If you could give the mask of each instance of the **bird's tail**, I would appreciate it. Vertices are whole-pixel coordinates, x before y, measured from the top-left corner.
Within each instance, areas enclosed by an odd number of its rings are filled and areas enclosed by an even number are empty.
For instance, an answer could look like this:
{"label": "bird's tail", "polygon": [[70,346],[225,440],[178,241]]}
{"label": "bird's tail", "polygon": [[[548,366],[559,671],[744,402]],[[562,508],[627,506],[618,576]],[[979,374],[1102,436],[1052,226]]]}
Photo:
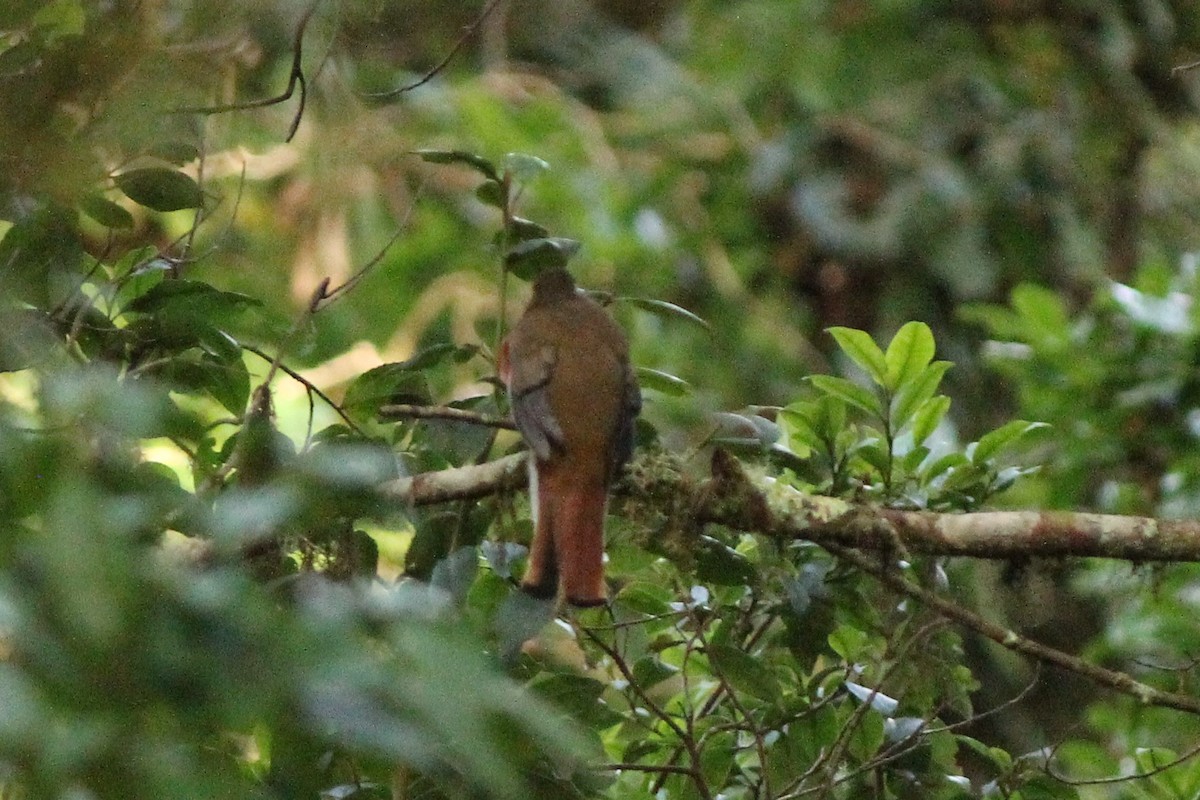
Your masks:
{"label": "bird's tail", "polygon": [[531,547],[528,567],[521,586],[529,594],[541,597],[552,597],[556,592],[560,582],[566,600],[573,605],[585,607],[603,605],[607,599],[604,577],[604,522],[607,494],[604,484],[575,486],[576,481],[561,480],[557,473],[536,475],[536,501],[537,509],[534,540]]}

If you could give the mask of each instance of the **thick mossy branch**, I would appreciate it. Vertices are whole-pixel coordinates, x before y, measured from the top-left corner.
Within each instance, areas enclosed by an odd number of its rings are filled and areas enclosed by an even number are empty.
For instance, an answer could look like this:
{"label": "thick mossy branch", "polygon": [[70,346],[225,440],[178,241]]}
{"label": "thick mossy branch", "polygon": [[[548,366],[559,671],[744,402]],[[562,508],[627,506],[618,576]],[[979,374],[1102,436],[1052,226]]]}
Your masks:
{"label": "thick mossy branch", "polygon": [[[1200,714],[1200,698],[1153,688],[1127,674],[1110,670],[1040,643],[993,622],[908,578],[896,565],[896,555],[907,552],[999,559],[1023,559],[1032,556],[1079,556],[1149,561],[1200,561],[1200,523],[1090,514],[1035,512],[990,512],[951,514],[891,510],[803,493],[768,476],[753,474],[728,452],[718,450],[713,457],[711,478],[700,481],[686,473],[678,457],[659,451],[639,452],[618,486],[622,515],[662,533],[688,533],[707,523],[788,539],[803,539],[818,543],[840,559],[869,574],[894,591],[915,600],[1008,649],[1076,673],[1137,699],[1140,703]],[[415,476],[388,483],[382,490],[389,499],[411,506],[479,497],[521,487],[527,482],[524,453],[484,464]]]}
{"label": "thick mossy branch", "polygon": [[994,559],[1073,556],[1124,559],[1132,561],[1200,561],[1200,522],[1066,512],[1003,511],[964,513],[945,513],[886,509],[807,494],[767,476],[753,476],[730,455],[719,451],[714,456],[713,480],[700,518],[734,528],[860,549],[903,549],[914,553]]}
{"label": "thick mossy branch", "polygon": [[[1089,557],[1171,562],[1200,561],[1200,521],[1159,519],[1069,512],[1004,511],[959,513],[893,510],[805,493],[765,475],[754,474],[724,450],[714,453],[712,478],[702,482],[686,474],[677,458],[654,451],[638,453],[618,489],[631,511],[651,512],[673,518],[672,528],[713,522],[738,530],[867,550],[900,550],[913,553],[1006,560],[1034,557]],[[406,505],[423,505],[480,497],[525,486],[527,479],[524,454],[516,454],[488,463],[403,478],[383,486],[385,497]]]}

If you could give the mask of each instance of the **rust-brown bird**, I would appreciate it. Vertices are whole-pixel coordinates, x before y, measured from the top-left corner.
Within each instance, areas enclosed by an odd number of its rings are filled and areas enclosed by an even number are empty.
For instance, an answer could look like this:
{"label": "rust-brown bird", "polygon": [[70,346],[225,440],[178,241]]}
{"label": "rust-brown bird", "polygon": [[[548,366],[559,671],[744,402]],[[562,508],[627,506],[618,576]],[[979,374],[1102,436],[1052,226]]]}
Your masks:
{"label": "rust-brown bird", "polygon": [[498,373],[508,389],[514,419],[531,453],[530,472],[535,532],[522,588],[536,597],[553,597],[560,589],[568,603],[579,606],[596,606],[607,601],[604,573],[604,521],[608,489],[614,477],[633,452],[634,420],[641,407],[640,391],[630,365],[628,340],[619,326],[599,304],[579,291],[567,270],[556,268],[541,273],[533,283],[533,296],[524,314],[504,341],[498,356]]}

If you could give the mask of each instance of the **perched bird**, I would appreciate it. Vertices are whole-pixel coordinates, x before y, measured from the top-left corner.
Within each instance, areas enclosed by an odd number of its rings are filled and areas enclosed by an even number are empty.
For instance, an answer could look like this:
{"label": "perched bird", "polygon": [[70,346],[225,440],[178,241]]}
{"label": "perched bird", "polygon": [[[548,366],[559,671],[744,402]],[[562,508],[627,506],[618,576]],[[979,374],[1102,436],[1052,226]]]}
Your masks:
{"label": "perched bird", "polygon": [[599,304],[578,291],[571,275],[560,267],[542,273],[534,280],[532,300],[500,348],[497,370],[508,389],[512,411],[517,426],[531,452],[530,481],[535,532],[522,588],[536,597],[553,597],[561,588],[567,602],[579,606],[596,606],[606,602],[603,562],[604,548],[604,520],[608,489],[620,467],[629,459],[633,448],[633,422],[641,407],[640,391],[629,362],[629,342],[620,327]]}

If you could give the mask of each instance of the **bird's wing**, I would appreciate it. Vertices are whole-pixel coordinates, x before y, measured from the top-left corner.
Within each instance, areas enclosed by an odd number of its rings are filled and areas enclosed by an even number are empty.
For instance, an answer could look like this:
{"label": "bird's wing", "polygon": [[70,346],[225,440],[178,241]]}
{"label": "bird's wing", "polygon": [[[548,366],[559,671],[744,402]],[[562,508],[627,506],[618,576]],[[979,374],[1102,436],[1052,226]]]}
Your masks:
{"label": "bird's wing", "polygon": [[610,481],[632,455],[635,442],[634,422],[642,407],[642,397],[635,373],[631,366],[625,364],[625,383],[623,401],[617,421],[610,467]]}
{"label": "bird's wing", "polygon": [[528,446],[538,460],[546,460],[565,446],[564,434],[560,424],[553,414],[550,403],[549,387],[556,359],[556,348],[544,344],[529,348],[526,352],[516,353],[504,352],[506,379],[514,421]]}

